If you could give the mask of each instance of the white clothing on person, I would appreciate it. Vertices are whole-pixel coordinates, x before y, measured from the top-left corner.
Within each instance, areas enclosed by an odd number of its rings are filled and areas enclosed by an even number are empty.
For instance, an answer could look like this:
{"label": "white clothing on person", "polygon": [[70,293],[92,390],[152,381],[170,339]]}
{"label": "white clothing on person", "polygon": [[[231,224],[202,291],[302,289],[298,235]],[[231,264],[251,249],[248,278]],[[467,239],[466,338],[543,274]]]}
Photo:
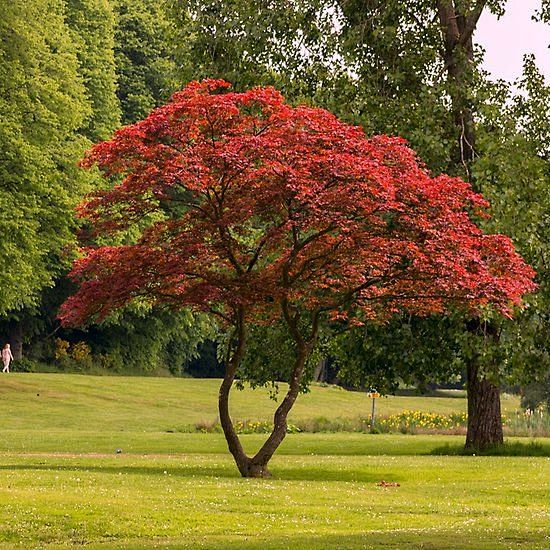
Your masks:
{"label": "white clothing on person", "polygon": [[4,367],[2,372],[8,372],[9,374],[9,366],[12,359],[13,361],[13,356],[9,347],[4,347],[1,352],[2,360]]}

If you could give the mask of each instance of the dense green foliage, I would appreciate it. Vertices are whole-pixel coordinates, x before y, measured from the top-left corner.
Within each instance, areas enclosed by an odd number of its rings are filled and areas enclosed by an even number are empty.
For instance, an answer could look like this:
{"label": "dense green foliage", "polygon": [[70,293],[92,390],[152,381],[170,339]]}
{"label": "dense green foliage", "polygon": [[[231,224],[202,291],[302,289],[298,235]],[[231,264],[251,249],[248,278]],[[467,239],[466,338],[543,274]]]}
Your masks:
{"label": "dense green foliage", "polygon": [[120,111],[118,99],[116,95],[117,87],[117,77],[115,72],[114,47],[114,16],[112,8],[108,0],[66,0],[66,23],[71,31],[71,35],[79,62],[78,69],[86,89],[86,95],[92,109],[81,131],[93,142],[103,139],[107,139],[118,126],[120,121]]}
{"label": "dense green foliage", "polygon": [[537,409],[544,408],[550,411],[550,373],[548,370],[533,378],[529,383],[524,386],[521,401],[521,406],[532,411],[536,411]]}
{"label": "dense green foliage", "polygon": [[473,176],[483,184],[484,193],[491,203],[492,218],[485,223],[493,229],[505,230],[514,240],[523,256],[537,270],[538,292],[528,299],[528,308],[513,322],[507,321],[500,326],[502,336],[499,346],[508,368],[503,369],[506,374],[511,374],[516,381],[523,382],[550,370],[550,219],[547,214],[550,210],[550,149],[550,127],[547,116],[550,111],[550,89],[530,55],[524,58],[524,73],[518,83],[519,93],[511,98],[510,90],[501,83],[486,86],[482,91],[487,98],[480,112],[483,120],[479,125],[478,140],[480,154],[473,166]]}
{"label": "dense green foliage", "polygon": [[[521,253],[537,268],[540,289],[518,322],[492,321],[491,329],[500,336],[495,340],[466,328],[461,318],[420,322],[406,319],[381,328],[371,327],[350,338],[360,345],[356,362],[359,372],[353,373],[349,347],[345,354],[346,371],[341,374],[357,381],[368,379],[369,372],[377,378],[395,383],[400,379],[435,380],[457,375],[467,362],[474,361],[497,380],[496,363],[500,368],[500,374],[512,375],[518,380],[529,378],[535,369],[543,371],[549,368],[548,307],[548,219],[543,213],[549,209],[548,134],[548,89],[532,58],[526,58],[524,75],[520,83],[521,92],[510,101],[511,87],[503,82],[492,84],[480,68],[481,51],[475,50],[473,61],[464,71],[461,91],[457,89],[457,82],[447,77],[440,25],[433,3],[423,1],[407,2],[321,2],[313,0],[305,3],[310,7],[333,6],[333,17],[340,32],[316,35],[315,17],[299,27],[307,40],[316,41],[323,53],[330,52],[351,69],[347,74],[334,62],[329,75],[317,73],[319,83],[325,86],[311,97],[344,116],[361,123],[372,133],[397,133],[407,138],[433,172],[448,171],[469,176],[474,185],[492,201],[492,218],[485,224],[490,230],[511,233]],[[478,116],[476,150],[470,165],[466,166],[458,148],[453,106],[449,104],[449,96],[459,105],[476,112]],[[298,67],[298,59],[307,59],[302,49],[287,51],[286,65]],[[258,47],[240,45],[240,52],[254,50],[259,61],[267,50],[260,39]],[[247,4],[239,2],[242,25],[250,21]],[[487,2],[487,8],[502,14],[502,2]],[[463,2],[463,11],[473,10],[474,2]],[[274,3],[281,11],[278,17],[284,17],[284,3]],[[205,39],[213,42],[220,33]],[[238,15],[231,15],[232,27]],[[220,41],[217,46],[224,49],[225,41]]]}
{"label": "dense green foliage", "polygon": [[[115,371],[167,369],[177,373],[195,353],[196,346],[211,330],[205,323],[186,314],[173,317],[143,311],[126,313],[87,333],[58,331],[57,308],[71,290],[64,278],[74,256],[77,226],[73,208],[97,183],[96,176],[78,169],[77,163],[92,142],[107,138],[123,122],[137,120],[169,96],[175,85],[169,80],[173,63],[169,57],[168,24],[164,25],[162,6],[155,2],[111,2],[104,0],[33,0],[29,2],[16,1],[5,6],[0,24],[1,49],[0,64],[0,140],[2,155],[0,180],[0,335],[14,344],[25,343],[25,356],[36,360],[52,362],[59,367],[81,370],[92,364],[80,357],[77,346],[85,346],[97,359],[96,363]],[[59,358],[54,334],[69,347]],[[22,370],[37,367],[27,363],[18,366]]]}
{"label": "dense green foliage", "polygon": [[[399,134],[407,138],[431,171],[466,175],[494,204],[492,220],[485,225],[492,230],[511,233],[522,254],[537,268],[542,287],[521,323],[499,323],[494,331],[503,334],[496,344],[466,328],[459,317],[438,326],[446,334],[438,337],[457,359],[451,364],[443,353],[434,352],[432,339],[414,338],[414,344],[406,334],[409,321],[395,323],[395,334],[386,338],[389,329],[368,329],[372,341],[368,346],[379,351],[370,356],[388,355],[384,339],[393,345],[396,362],[383,377],[396,380],[419,368],[423,379],[440,379],[455,375],[465,363],[473,361],[492,371],[497,361],[504,373],[528,377],[536,361],[541,371],[548,367],[548,339],[542,327],[547,326],[543,296],[548,296],[545,254],[547,229],[542,213],[548,207],[548,159],[541,151],[547,143],[548,109],[544,80],[536,75],[536,63],[527,59],[523,84],[529,95],[517,94],[510,104],[511,87],[503,82],[494,85],[481,70],[482,50],[475,48],[471,63],[465,63],[458,52],[455,60],[462,68],[460,84],[448,75],[448,62],[443,55],[443,37],[435,3],[424,0],[380,2],[306,0],[290,5],[285,2],[253,3],[245,1],[222,3],[204,0],[170,2],[180,36],[178,52],[183,77],[221,76],[232,81],[238,89],[254,83],[274,83],[293,101],[307,100],[327,107],[343,118],[362,124],[369,133]],[[474,160],[465,162],[457,142],[456,110],[466,109],[477,114],[477,139]],[[505,3],[499,0],[482,3],[469,1],[456,3],[464,13],[473,14],[481,7],[502,15]],[[399,340],[409,349],[410,362],[400,369],[402,353],[394,348]],[[435,328],[430,320],[417,333],[427,335]],[[368,369],[380,373],[381,363],[370,362]],[[518,208],[527,214],[516,224]]]}
{"label": "dense green foliage", "polygon": [[174,46],[171,33],[171,26],[164,2],[152,0],[115,0],[111,2],[116,15],[115,46],[115,55],[116,71],[118,79],[117,94],[122,110],[122,123],[127,124],[142,119],[155,107],[166,101],[178,86],[175,81],[175,64],[172,51]]}
{"label": "dense green foliage", "polygon": [[2,161],[0,165],[0,260],[0,315],[6,316],[37,305],[42,289],[53,285],[68,263],[64,249],[74,238],[73,208],[87,188],[85,175],[75,167],[88,142],[78,132],[92,112],[86,100],[86,91],[78,70],[78,62],[71,34],[64,22],[64,6],[61,0],[31,0],[11,2],[4,5],[0,26],[0,137]]}

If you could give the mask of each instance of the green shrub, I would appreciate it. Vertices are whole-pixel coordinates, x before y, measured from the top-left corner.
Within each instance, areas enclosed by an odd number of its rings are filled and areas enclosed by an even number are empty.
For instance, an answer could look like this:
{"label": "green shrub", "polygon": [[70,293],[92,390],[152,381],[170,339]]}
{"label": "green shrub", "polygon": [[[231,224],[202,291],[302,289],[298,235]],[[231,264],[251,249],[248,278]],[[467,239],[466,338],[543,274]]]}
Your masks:
{"label": "green shrub", "polygon": [[41,370],[41,364],[38,362],[28,358],[24,358],[14,361],[10,365],[10,370],[17,372],[37,372]]}

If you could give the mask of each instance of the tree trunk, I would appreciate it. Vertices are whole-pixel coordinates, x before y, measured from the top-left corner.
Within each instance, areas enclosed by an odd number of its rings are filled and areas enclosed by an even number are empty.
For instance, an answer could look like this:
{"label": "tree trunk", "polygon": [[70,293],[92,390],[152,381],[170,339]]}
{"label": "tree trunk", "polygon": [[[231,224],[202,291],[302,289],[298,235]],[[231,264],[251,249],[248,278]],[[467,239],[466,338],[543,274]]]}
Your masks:
{"label": "tree trunk", "polygon": [[459,133],[457,141],[458,149],[456,161],[461,164],[471,183],[471,164],[475,155],[475,123],[468,89],[471,69],[474,57],[473,41],[472,37],[486,2],[481,0],[477,1],[475,7],[466,15],[460,8],[457,2],[450,0],[438,0],[437,7],[444,43],[443,59],[448,78],[449,92],[451,99],[454,122]]}
{"label": "tree trunk", "polygon": [[503,444],[503,435],[501,414],[500,393],[499,387],[485,377],[481,377],[478,368],[474,363],[467,367],[468,422],[465,448],[471,450],[484,450],[491,446]]}
{"label": "tree trunk", "polygon": [[225,376],[220,388],[218,401],[219,407],[220,422],[230,451],[242,476],[247,477],[270,477],[270,473],[267,467],[268,463],[286,435],[287,425],[287,417],[299,393],[300,384],[310,348],[306,346],[299,350],[297,356],[287,394],[274,414],[274,429],[259,451],[252,457],[247,456],[233,425],[229,411],[229,393],[234,380],[236,370],[244,355],[244,332],[238,337],[236,350],[228,363]]}
{"label": "tree trunk", "polygon": [[[246,336],[243,311],[239,313],[235,332],[228,345],[228,349],[225,374],[219,391],[218,406],[220,421],[228,446],[228,448],[233,457],[240,472],[243,477],[252,477],[249,464],[250,460],[244,451],[241,443],[233,425],[229,410],[229,394],[235,378],[236,371],[244,356],[246,343],[245,344]],[[234,339],[236,339],[236,348],[232,355],[230,349]]]}
{"label": "tree trunk", "polygon": [[268,463],[277,449],[285,438],[287,431],[287,416],[295,402],[300,390],[300,385],[306,362],[310,352],[310,347],[305,345],[298,348],[298,351],[287,393],[279,406],[274,413],[274,427],[272,432],[266,441],[250,462],[254,472],[258,474],[258,477],[269,477],[270,474],[267,468]]}
{"label": "tree trunk", "polygon": [[[282,312],[296,345],[296,355],[287,393],[274,414],[274,426],[270,435],[257,453],[252,457],[247,456],[232,423],[229,411],[229,393],[234,380],[237,369],[245,355],[245,341],[246,335],[244,310],[239,310],[236,323],[235,330],[229,343],[226,359],[226,371],[219,393],[219,408],[220,422],[230,451],[234,458],[240,473],[244,477],[271,477],[267,466],[273,455],[286,436],[288,414],[294,404],[299,393],[301,382],[307,361],[311,354],[317,340],[320,317],[320,310],[316,311],[312,317],[311,332],[308,340],[304,339],[299,329],[299,313],[292,312],[287,300],[282,301]],[[235,351],[231,354],[232,342],[236,342]]]}
{"label": "tree trunk", "polygon": [[313,376],[313,380],[317,382],[322,382],[326,381],[326,373],[327,359],[325,358],[321,358],[315,368]]}
{"label": "tree trunk", "polygon": [[[478,21],[487,3],[487,0],[477,0],[466,5],[455,0],[437,0],[437,10],[441,26],[444,46],[442,55],[448,79],[449,93],[451,99],[454,122],[458,132],[456,161],[463,167],[474,190],[482,191],[472,177],[471,166],[475,158],[475,122],[472,102],[470,96],[471,68],[474,59],[473,36]],[[503,443],[499,388],[488,379],[480,376],[479,367],[474,360],[467,368],[468,416],[468,425],[465,449],[484,449],[491,445]],[[467,329],[478,333],[480,320],[474,320]],[[492,334],[494,343],[498,343],[499,335]]]}
{"label": "tree trunk", "polygon": [[21,360],[23,356],[22,350],[23,348],[23,322],[14,320],[10,322],[9,331],[9,341],[12,353],[14,360]]}
{"label": "tree trunk", "polygon": [[[247,456],[236,432],[229,411],[229,394],[235,378],[236,371],[245,354],[245,341],[246,337],[244,321],[244,314],[240,314],[233,336],[229,344],[226,362],[226,372],[219,391],[218,407],[221,425],[230,451],[242,476],[247,477],[270,477],[270,473],[267,467],[268,463],[286,435],[288,414],[295,402],[300,390],[300,385],[307,360],[312,351],[317,332],[317,322],[316,320],[311,341],[306,343],[299,337],[297,343],[297,353],[287,393],[274,414],[274,426],[273,431],[257,453],[252,457]],[[231,354],[230,348],[233,342],[236,342],[235,351]]]}

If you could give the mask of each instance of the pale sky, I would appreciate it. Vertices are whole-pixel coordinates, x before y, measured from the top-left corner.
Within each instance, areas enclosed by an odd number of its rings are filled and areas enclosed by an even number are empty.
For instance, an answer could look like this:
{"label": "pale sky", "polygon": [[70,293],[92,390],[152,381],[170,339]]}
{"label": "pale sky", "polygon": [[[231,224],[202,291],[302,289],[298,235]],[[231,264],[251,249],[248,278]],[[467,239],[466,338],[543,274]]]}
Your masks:
{"label": "pale sky", "polygon": [[506,4],[506,14],[499,20],[487,11],[481,17],[473,40],[486,49],[484,67],[496,78],[502,78],[508,81],[513,81],[522,74],[522,58],[524,53],[535,53],[537,65],[550,83],[550,51],[548,47],[550,40],[550,25],[535,22],[530,19],[536,9],[540,8],[541,0],[508,0]]}

